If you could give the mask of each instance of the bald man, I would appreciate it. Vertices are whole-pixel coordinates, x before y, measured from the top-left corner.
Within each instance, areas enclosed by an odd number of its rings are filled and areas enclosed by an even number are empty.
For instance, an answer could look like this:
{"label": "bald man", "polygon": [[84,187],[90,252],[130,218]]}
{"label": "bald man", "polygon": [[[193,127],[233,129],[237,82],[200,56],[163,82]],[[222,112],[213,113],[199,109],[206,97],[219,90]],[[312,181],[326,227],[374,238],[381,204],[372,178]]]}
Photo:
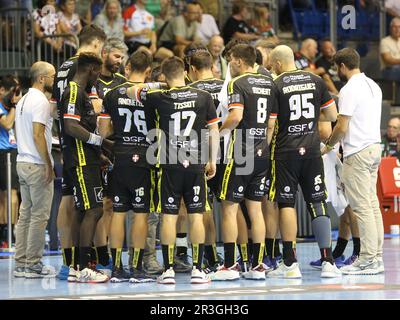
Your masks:
{"label": "bald man", "polygon": [[311,72],[317,75],[322,76],[326,71],[322,68],[317,68],[314,62],[318,52],[318,47],[317,42],[313,39],[309,38],[302,41],[301,47],[299,51],[295,53],[295,65],[297,69]]}
{"label": "bald man", "polygon": [[389,120],[389,121],[387,125],[387,129],[386,133],[382,136],[381,147],[382,145],[382,157],[386,157],[393,156],[398,152],[398,147],[397,138],[400,131],[400,121],[399,117],[394,117]]}
{"label": "bald man", "polygon": [[54,176],[53,169],[54,163],[51,153],[52,139],[51,130],[52,126],[51,107],[45,93],[51,93],[55,75],[55,68],[47,62],[37,62],[31,66],[30,74],[33,84],[26,95],[19,101],[16,107],[16,118],[15,125],[18,144],[17,171],[19,177],[22,202],[20,208],[20,215],[17,227],[16,240],[16,252],[15,256],[16,266],[14,272],[14,277],[37,278],[55,276],[54,268],[50,269],[41,263],[45,242],[45,231],[50,214],[53,192],[53,182]]}
{"label": "bald man", "polygon": [[213,67],[212,69],[214,77],[218,79],[225,79],[226,74],[227,70],[227,62],[222,56],[222,52],[224,48],[224,41],[222,37],[218,35],[214,35],[210,40],[207,46],[207,47],[213,58]]}
{"label": "bald man", "polygon": [[[297,70],[292,50],[286,46],[277,46],[270,54],[272,70],[278,76],[275,80],[278,92],[278,99],[279,103],[276,107],[277,118],[270,118],[268,125],[268,142],[272,141],[271,149],[272,169],[272,174],[269,199],[278,203],[280,219],[280,229],[283,246],[283,263],[275,270],[268,273],[268,277],[289,278],[302,278],[295,252],[297,227],[295,204],[298,185],[300,184],[308,210],[311,214],[313,231],[320,248],[322,265],[321,277],[333,278],[341,275],[340,271],[335,265],[332,254],[331,243],[331,223],[327,212],[323,165],[321,155],[320,146],[321,142],[318,127],[318,121],[336,122],[337,114],[335,102],[330,95],[324,82],[320,77],[308,72]],[[275,128],[275,121],[279,124]]]}

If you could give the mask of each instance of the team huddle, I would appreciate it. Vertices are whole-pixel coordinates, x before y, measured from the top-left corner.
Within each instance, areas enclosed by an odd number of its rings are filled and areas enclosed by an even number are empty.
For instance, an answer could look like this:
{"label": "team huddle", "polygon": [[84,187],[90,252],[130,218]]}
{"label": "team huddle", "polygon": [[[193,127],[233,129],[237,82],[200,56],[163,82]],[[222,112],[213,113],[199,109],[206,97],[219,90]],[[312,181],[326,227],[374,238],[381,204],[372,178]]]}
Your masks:
{"label": "team huddle", "polygon": [[[298,278],[302,276],[297,262],[295,246],[297,229],[295,201],[299,184],[313,221],[314,232],[321,252],[322,277],[337,277],[341,275],[332,256],[330,219],[327,213],[324,171],[320,148],[319,121],[334,122],[337,117],[336,106],[322,78],[296,68],[292,50],[286,46],[278,46],[269,53],[273,75],[266,69],[256,64],[257,55],[254,47],[246,43],[229,43],[226,48],[231,79],[225,81],[213,78],[212,57],[206,48],[196,47],[186,51],[185,61],[175,57],[164,60],[161,65],[161,77],[152,77],[152,56],[140,48],[130,56],[125,67],[125,77],[119,73],[125,51],[116,39],[105,40],[104,32],[92,26],[82,29],[78,54],[65,62],[59,69],[54,83],[53,98],[59,114],[60,137],[63,153],[63,194],[71,196],[79,213],[70,230],[74,250],[64,257],[68,281],[96,283],[109,281],[139,283],[156,281],[161,284],[175,284],[174,261],[178,214],[183,210],[187,213],[192,254],[191,284],[229,280],[244,279],[260,280],[269,277]],[[142,268],[148,226],[147,217],[152,211],[163,214],[160,231],[164,271],[156,280]],[[266,256],[274,260],[277,256],[274,244],[266,243],[266,225],[279,209],[279,215],[275,233],[280,231],[283,247],[282,262],[268,265],[264,263]],[[222,264],[216,252],[215,227],[211,207],[217,201],[222,205],[222,236],[224,244],[224,259]],[[125,216],[131,209],[134,213],[129,270],[125,270],[122,259],[125,234]],[[103,247],[102,265],[108,264],[108,247],[111,251],[112,269],[109,273],[92,263],[92,242],[98,242],[95,247]],[[105,50],[113,53],[114,64],[102,61],[100,53]],[[112,214],[103,213],[103,204],[112,207]],[[237,243],[240,251],[240,264],[236,259]],[[108,74],[101,74],[102,67],[109,70]],[[111,231],[105,233],[107,222]]]}

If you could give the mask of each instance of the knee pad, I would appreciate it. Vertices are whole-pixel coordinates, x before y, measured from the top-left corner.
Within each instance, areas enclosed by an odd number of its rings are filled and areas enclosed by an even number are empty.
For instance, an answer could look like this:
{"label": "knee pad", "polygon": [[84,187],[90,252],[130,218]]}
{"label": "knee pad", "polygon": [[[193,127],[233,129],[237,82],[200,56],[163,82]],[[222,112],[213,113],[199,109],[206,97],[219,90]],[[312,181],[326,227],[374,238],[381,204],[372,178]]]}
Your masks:
{"label": "knee pad", "polygon": [[330,218],[329,213],[328,215],[327,205],[325,201],[321,202],[309,203],[307,203],[307,208],[311,216],[312,221],[313,220],[318,217],[324,216],[328,218]]}
{"label": "knee pad", "polygon": [[295,208],[295,203],[278,203],[278,207],[279,209],[290,208]]}

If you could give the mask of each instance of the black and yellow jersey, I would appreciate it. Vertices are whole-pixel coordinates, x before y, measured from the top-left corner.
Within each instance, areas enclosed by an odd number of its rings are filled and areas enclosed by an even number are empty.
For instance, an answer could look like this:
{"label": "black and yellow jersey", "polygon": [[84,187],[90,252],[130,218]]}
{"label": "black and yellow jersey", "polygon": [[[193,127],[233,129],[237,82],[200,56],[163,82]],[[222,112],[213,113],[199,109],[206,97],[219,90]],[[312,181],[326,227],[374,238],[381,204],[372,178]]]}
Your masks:
{"label": "black and yellow jersey", "polygon": [[81,126],[85,128],[88,132],[94,133],[97,127],[96,123],[97,119],[91,100],[86,91],[82,88],[74,81],[70,81],[62,97],[61,103],[62,107],[62,113],[60,119],[64,143],[62,146],[63,150],[64,164],[68,168],[90,165],[100,165],[100,147],[96,146],[74,138],[65,133],[64,126],[65,119],[72,119],[80,122]]}
{"label": "black and yellow jersey", "polygon": [[231,80],[228,86],[229,103],[228,110],[239,109],[243,109],[243,118],[232,133],[228,151],[228,159],[235,158],[235,154],[234,149],[239,148],[242,156],[250,157],[256,160],[268,159],[269,155],[269,149],[267,139],[267,133],[268,121],[271,116],[274,117],[273,109],[277,102],[277,94],[275,85],[271,77],[255,73],[246,73]]}
{"label": "black and yellow jersey", "polygon": [[220,102],[218,97],[220,92],[221,92],[224,82],[224,81],[219,79],[213,78],[209,79],[207,79],[195,81],[189,84],[189,86],[195,88],[206,91],[211,94],[211,95],[213,99],[216,110],[218,107]]}
{"label": "black and yellow jersey", "polygon": [[261,65],[255,64],[255,67],[254,65],[256,72],[256,73],[270,77],[272,77],[272,75],[270,71],[263,66]]}
{"label": "black and yellow jersey", "polygon": [[320,77],[306,71],[298,70],[296,71],[286,72],[277,77],[275,81],[278,90],[277,121],[272,141],[271,154],[272,159],[288,159],[311,158],[320,156],[320,139],[318,125],[320,110],[331,106],[334,102],[324,82]]}
{"label": "black and yellow jersey", "polygon": [[117,86],[126,82],[127,80],[124,76],[118,73],[115,73],[110,76],[106,76],[101,74],[97,80],[95,87],[97,92],[100,99],[104,99],[104,98],[108,91]]}
{"label": "black and yellow jersey", "polygon": [[113,150],[114,154],[115,165],[131,166],[131,165],[147,167],[146,154],[149,144],[146,139],[147,133],[147,129],[145,109],[142,103],[138,100],[129,98],[127,94],[127,88],[140,83],[135,83],[127,81],[111,89],[106,95],[103,101],[103,111],[99,118],[111,119],[114,133],[112,138],[115,142]]}
{"label": "black and yellow jersey", "polygon": [[166,90],[151,90],[141,89],[137,97],[144,105],[146,112],[146,119],[148,123],[149,129],[154,128],[162,129],[158,138],[158,165],[165,168],[197,172],[204,172],[204,167],[208,160],[208,126],[219,122],[219,118],[217,118],[215,105],[211,96],[208,92],[187,86],[182,87],[176,87]]}

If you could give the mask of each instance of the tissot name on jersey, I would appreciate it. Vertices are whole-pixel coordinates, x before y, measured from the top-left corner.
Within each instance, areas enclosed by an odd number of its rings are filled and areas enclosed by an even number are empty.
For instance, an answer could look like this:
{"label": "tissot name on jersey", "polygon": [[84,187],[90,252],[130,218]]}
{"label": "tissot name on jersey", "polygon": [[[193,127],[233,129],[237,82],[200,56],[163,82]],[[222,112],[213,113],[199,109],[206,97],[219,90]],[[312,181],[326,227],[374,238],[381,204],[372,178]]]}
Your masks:
{"label": "tissot name on jersey", "polygon": [[209,154],[204,150],[208,150],[208,125],[218,123],[219,120],[216,115],[216,109],[214,103],[210,94],[205,91],[185,86],[168,90],[150,90],[142,89],[138,95],[146,110],[146,115],[152,113],[147,119],[148,123],[153,123],[153,127],[156,127],[162,130],[163,134],[158,141],[158,153],[159,165],[165,168],[198,172],[204,171],[204,165],[208,160],[208,156],[205,160],[204,156]]}
{"label": "tissot name on jersey", "polygon": [[277,122],[272,143],[272,158],[277,159],[286,159],[295,157],[306,158],[311,158],[320,156],[320,140],[318,128],[319,115],[321,109],[328,107],[334,103],[323,80],[310,72],[300,71],[287,72],[275,79],[279,94],[279,108],[277,111]]}

